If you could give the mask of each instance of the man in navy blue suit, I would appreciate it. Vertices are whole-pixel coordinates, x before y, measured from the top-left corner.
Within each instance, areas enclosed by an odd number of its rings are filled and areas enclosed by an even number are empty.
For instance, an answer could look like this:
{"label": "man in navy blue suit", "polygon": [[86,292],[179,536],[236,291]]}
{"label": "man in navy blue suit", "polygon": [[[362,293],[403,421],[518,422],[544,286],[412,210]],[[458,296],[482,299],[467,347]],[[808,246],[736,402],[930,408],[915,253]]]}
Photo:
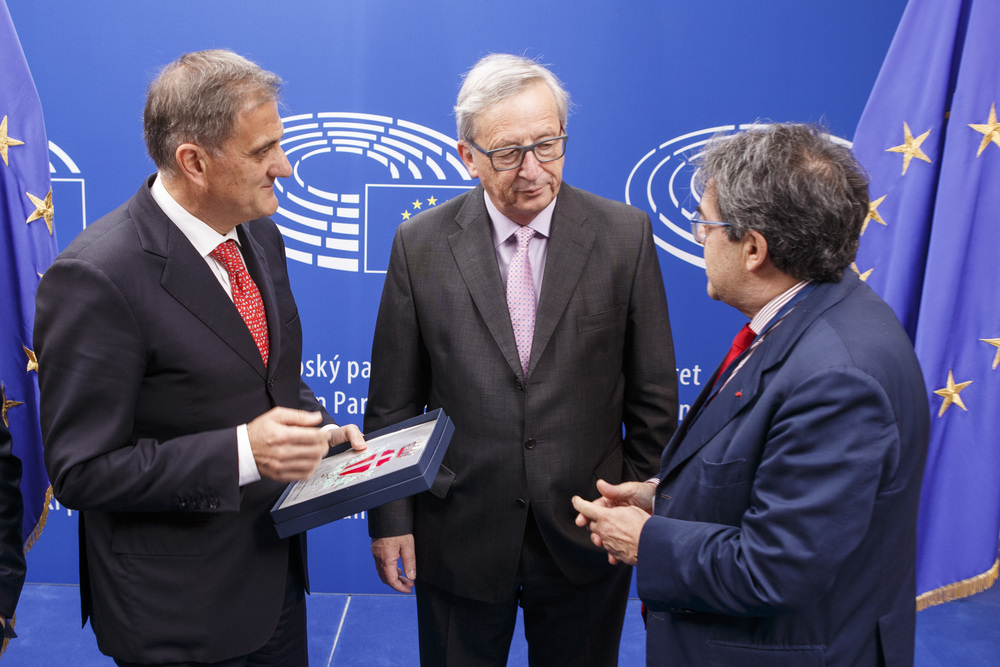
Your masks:
{"label": "man in navy blue suit", "polygon": [[912,665],[915,616],[915,558],[917,509],[928,435],[929,410],[925,386],[911,343],[890,308],[848,268],[853,260],[869,205],[866,174],[847,151],[814,127],[778,124],[714,140],[707,149],[697,175],[703,192],[692,232],[704,247],[709,296],[735,307],[750,319],[742,351],[726,357],[664,452],[658,483],[598,484],[603,497],[592,504],[574,497],[578,526],[588,526],[594,543],[605,547],[611,560],[637,564],[638,593],[647,607],[647,663],[651,665]]}

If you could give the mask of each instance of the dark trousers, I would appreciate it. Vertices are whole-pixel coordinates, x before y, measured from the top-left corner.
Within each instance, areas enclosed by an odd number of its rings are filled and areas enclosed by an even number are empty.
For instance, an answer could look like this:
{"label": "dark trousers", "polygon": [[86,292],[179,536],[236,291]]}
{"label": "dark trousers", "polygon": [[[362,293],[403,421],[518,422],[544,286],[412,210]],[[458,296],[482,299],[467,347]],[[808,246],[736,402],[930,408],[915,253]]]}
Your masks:
{"label": "dark trousers", "polygon": [[[264,646],[252,653],[215,663],[198,663],[194,662],[172,663],[159,667],[308,667],[307,617],[305,595],[301,576],[290,569],[286,585],[284,605],[275,630]],[[119,667],[144,667],[149,663],[132,663],[114,660]]]}
{"label": "dark trousers", "polygon": [[506,666],[519,605],[523,609],[525,635],[528,643],[529,664],[533,667],[615,667],[618,663],[618,651],[631,577],[631,567],[618,566],[601,579],[581,586],[570,583],[556,565],[543,541],[533,517],[529,514],[519,569],[519,585],[504,602],[493,604],[456,596],[420,581],[416,584],[420,658],[425,667],[451,666],[455,667]]}

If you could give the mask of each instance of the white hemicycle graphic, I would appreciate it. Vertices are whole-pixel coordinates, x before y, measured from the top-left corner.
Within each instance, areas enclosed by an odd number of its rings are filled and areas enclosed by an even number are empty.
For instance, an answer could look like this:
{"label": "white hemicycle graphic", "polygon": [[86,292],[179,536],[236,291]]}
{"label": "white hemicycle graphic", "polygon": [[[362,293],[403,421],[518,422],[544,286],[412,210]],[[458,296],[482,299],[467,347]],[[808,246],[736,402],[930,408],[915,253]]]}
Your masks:
{"label": "white hemicycle graphic", "polygon": [[275,193],[280,203],[274,219],[285,239],[287,257],[292,260],[329,269],[351,272],[380,272],[378,268],[369,265],[367,248],[373,232],[381,248],[401,220],[381,214],[377,220],[368,218],[370,197],[382,197],[394,187],[414,188],[432,186],[463,189],[470,187],[472,179],[456,152],[456,140],[433,129],[400,119],[375,114],[340,112],[323,112],[283,117],[285,135],[281,144],[293,168],[292,178],[275,181]]}
{"label": "white hemicycle graphic", "polygon": [[55,206],[57,226],[68,231],[71,239],[86,227],[86,183],[79,167],[66,151],[50,140],[48,144],[49,152],[50,177],[53,191],[53,199]]}
{"label": "white hemicycle graphic", "polygon": [[[690,230],[690,220],[701,200],[693,186],[694,164],[706,143],[716,135],[757,128],[763,128],[767,125],[758,123],[712,127],[688,133],[666,141],[642,157],[629,174],[625,189],[625,201],[650,213],[653,224],[655,242],[662,249],[673,256],[697,267],[705,268],[701,247],[694,239]],[[852,143],[837,137],[830,137],[834,142],[849,147]]]}

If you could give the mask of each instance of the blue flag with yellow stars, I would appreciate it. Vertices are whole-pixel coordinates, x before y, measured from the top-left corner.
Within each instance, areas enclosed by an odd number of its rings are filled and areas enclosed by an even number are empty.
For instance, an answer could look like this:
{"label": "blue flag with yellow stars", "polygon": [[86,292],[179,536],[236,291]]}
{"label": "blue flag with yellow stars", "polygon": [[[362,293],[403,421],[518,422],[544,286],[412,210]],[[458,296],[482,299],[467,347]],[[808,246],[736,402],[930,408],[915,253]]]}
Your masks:
{"label": "blue flag with yellow stars", "polygon": [[43,462],[38,403],[37,367],[32,342],[35,291],[41,274],[56,256],[48,147],[40,102],[5,1],[0,0],[0,399],[2,403],[2,421],[12,434],[14,454],[23,462],[21,488],[24,504],[22,535],[26,550],[34,543],[43,526],[50,488]]}
{"label": "blue flag with yellow stars", "polygon": [[996,50],[1000,3],[995,0],[910,0],[853,139],[855,154],[870,173],[870,207],[854,269],[893,307],[912,339],[923,370],[932,408],[931,440],[923,484],[918,530],[917,579],[918,609],[985,590],[997,579],[1000,526],[1000,127],[997,110],[1000,99],[1000,61]]}

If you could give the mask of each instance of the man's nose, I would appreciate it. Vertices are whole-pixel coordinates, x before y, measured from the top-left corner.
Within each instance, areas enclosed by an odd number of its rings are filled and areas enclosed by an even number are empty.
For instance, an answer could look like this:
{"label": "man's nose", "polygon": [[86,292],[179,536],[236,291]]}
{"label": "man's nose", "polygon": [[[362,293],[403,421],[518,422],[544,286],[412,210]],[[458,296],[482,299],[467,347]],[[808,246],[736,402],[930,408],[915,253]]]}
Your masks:
{"label": "man's nose", "polygon": [[276,177],[289,177],[292,173],[292,169],[289,161],[283,150],[279,149],[280,155],[279,159],[275,163],[272,169],[272,174]]}

